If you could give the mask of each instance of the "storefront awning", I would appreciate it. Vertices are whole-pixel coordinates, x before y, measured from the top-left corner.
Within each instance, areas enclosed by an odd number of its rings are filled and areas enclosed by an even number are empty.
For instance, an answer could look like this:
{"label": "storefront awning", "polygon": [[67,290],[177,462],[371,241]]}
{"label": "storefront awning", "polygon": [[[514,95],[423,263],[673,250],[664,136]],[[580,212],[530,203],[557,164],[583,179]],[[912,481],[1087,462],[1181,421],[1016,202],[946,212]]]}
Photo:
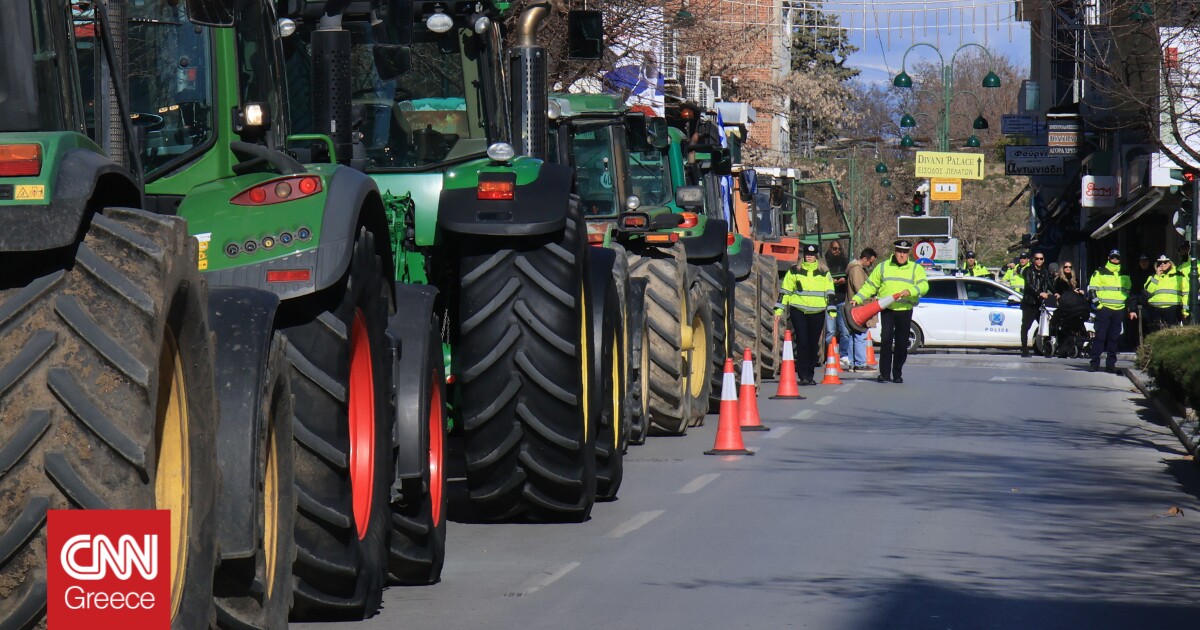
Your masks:
{"label": "storefront awning", "polygon": [[1095,240],[1101,239],[1131,223],[1156,205],[1165,195],[1165,188],[1153,188],[1150,192],[1128,203],[1118,212],[1111,217],[1102,225],[1091,234],[1091,238]]}

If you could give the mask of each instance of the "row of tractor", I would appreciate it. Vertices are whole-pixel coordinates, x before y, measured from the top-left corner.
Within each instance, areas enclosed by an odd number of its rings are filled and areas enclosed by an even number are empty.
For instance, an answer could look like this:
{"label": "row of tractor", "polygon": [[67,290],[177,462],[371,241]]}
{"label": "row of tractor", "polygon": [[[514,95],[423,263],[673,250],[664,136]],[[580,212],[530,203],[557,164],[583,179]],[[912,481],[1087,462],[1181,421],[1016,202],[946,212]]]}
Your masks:
{"label": "row of tractor", "polygon": [[[755,172],[736,165],[737,144],[712,113],[684,103],[660,115],[610,95],[549,93],[546,50],[536,35],[556,5],[534,1],[502,29],[510,3],[473,0],[188,0],[184,2],[20,0],[0,3],[0,467],[0,629],[44,624],[49,595],[47,513],[63,509],[169,509],[170,617],[174,628],[275,628],[291,619],[362,618],[378,610],[384,585],[438,582],[446,551],[448,437],[460,436],[472,519],[578,522],[620,490],[625,449],[654,433],[682,435],[717,404],[724,359],[751,349],[765,378],[774,376],[781,342],[773,312],[788,239],[822,239],[820,220],[840,202],[816,213],[817,230],[806,228],[805,195],[788,175],[757,185]],[[571,51],[602,51],[597,12],[570,12]]]}

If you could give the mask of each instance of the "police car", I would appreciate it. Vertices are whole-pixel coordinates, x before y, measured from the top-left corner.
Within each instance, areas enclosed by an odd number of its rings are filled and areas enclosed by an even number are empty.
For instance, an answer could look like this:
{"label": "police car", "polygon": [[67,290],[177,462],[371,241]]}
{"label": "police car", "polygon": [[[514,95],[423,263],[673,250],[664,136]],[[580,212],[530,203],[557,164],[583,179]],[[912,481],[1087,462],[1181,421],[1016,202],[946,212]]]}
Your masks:
{"label": "police car", "polygon": [[[983,277],[936,276],[931,274],[928,279],[929,289],[914,310],[909,342],[909,350],[925,347],[995,347],[999,348],[1020,347],[1021,295],[1009,287]],[[872,338],[877,341],[881,338],[878,323],[872,332]],[[1037,337],[1037,322],[1030,329],[1030,342]]]}

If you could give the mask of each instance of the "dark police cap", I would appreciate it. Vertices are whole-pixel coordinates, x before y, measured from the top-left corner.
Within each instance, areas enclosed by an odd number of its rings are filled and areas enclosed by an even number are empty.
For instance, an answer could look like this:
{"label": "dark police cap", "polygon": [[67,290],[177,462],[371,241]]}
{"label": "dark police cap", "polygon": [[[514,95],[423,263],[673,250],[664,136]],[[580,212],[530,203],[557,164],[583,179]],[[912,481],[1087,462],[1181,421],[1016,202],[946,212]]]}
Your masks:
{"label": "dark police cap", "polygon": [[1030,254],[1027,252],[1021,252],[1019,256],[1020,259],[1026,259],[1030,258]]}
{"label": "dark police cap", "polygon": [[1141,254],[1138,259],[1139,261],[1144,260],[1150,260],[1150,258],[1148,254]]}
{"label": "dark police cap", "polygon": [[965,254],[966,258],[970,259],[971,258],[976,258],[976,256],[975,252],[971,251],[967,251]]}
{"label": "dark police cap", "polygon": [[1113,258],[1117,258],[1117,259],[1121,258],[1120,250],[1116,249],[1112,249],[1108,254],[1108,258],[1112,259]]}
{"label": "dark police cap", "polygon": [[895,241],[893,245],[895,250],[906,251],[912,249],[912,244],[909,240],[903,239],[899,239]]}
{"label": "dark police cap", "polygon": [[812,244],[804,245],[802,252],[806,255],[815,255],[818,253],[818,249],[816,245]]}

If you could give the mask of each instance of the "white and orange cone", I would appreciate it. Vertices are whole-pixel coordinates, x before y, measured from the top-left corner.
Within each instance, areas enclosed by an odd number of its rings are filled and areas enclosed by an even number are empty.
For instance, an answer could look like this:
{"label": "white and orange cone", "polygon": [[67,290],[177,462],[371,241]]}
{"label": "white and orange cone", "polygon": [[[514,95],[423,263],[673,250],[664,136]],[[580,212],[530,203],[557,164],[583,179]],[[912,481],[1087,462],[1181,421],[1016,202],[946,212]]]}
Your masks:
{"label": "white and orange cone", "polygon": [[825,375],[821,385],[832,384],[840,385],[842,382],[839,376],[840,370],[840,363],[836,337],[833,337],[827,347],[827,355]]}
{"label": "white and orange cone", "polygon": [[793,347],[792,334],[790,330],[785,330],[782,354],[782,361],[777,392],[771,399],[785,399],[800,400],[805,399],[798,390]]}
{"label": "white and orange cone", "polygon": [[739,419],[740,429],[744,431],[766,431],[770,429],[762,424],[757,405],[757,388],[754,381],[754,368],[750,348],[745,348],[739,395]]}
{"label": "white and orange cone", "polygon": [[718,428],[713,449],[704,452],[708,455],[753,455],[754,453],[746,449],[743,442],[738,417],[738,402],[733,362],[732,358],[727,358],[723,378]]}

